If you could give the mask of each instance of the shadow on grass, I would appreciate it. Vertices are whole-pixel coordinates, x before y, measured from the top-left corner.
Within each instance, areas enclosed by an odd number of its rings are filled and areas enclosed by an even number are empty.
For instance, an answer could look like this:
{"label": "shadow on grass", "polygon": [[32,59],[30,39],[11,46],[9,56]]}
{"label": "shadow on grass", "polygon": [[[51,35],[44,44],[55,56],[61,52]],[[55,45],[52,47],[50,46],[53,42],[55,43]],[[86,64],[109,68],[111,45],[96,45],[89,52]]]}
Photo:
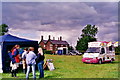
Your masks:
{"label": "shadow on grass", "polygon": [[119,64],[120,62],[116,61],[114,62],[106,62],[103,64]]}
{"label": "shadow on grass", "polygon": [[[120,62],[118,61],[114,61],[112,62],[105,62],[101,64],[119,64]],[[100,65],[99,63],[83,63],[85,64],[89,64]]]}
{"label": "shadow on grass", "polygon": [[59,78],[63,75],[61,74],[55,73],[51,75],[46,75],[45,78]]}
{"label": "shadow on grass", "polygon": [[105,62],[101,64],[119,64],[120,62],[116,61],[114,62]]}
{"label": "shadow on grass", "polygon": [[58,75],[50,75],[44,77],[46,78],[56,78],[60,76],[60,74]]}
{"label": "shadow on grass", "polygon": [[56,76],[54,76],[47,76],[44,78],[52,78]]}

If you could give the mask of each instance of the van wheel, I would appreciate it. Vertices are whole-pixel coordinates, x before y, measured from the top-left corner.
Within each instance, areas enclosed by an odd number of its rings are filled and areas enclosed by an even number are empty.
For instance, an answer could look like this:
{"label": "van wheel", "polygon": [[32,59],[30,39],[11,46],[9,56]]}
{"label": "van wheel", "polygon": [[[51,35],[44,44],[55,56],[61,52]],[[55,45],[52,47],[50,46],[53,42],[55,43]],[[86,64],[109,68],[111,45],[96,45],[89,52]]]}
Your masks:
{"label": "van wheel", "polygon": [[101,59],[97,62],[100,64],[102,64],[102,60]]}
{"label": "van wheel", "polygon": [[113,57],[110,62],[113,62],[114,61]]}

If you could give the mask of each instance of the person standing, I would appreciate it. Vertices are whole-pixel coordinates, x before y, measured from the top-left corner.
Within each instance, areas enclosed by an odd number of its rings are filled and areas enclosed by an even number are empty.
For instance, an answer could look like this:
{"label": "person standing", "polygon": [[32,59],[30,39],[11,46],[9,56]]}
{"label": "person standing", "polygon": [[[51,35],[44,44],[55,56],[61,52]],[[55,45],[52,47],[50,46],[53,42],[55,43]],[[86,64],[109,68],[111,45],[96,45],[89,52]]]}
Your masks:
{"label": "person standing", "polygon": [[24,48],[24,52],[22,53],[22,57],[23,69],[23,73],[26,73],[26,56],[28,52],[28,48]]}
{"label": "person standing", "polygon": [[12,51],[11,56],[11,62],[10,66],[12,67],[11,71],[12,75],[12,77],[17,77],[16,72],[17,74],[17,69],[19,66],[19,64],[18,64],[20,61],[19,57],[19,53],[18,49],[20,48],[20,45],[16,45],[12,48],[11,53]]}
{"label": "person standing", "polygon": [[36,78],[35,69],[36,61],[35,60],[37,57],[35,53],[34,52],[34,48],[33,47],[29,47],[29,50],[27,51],[29,51],[27,55],[26,56],[26,60],[27,68],[26,79],[30,78],[29,77],[30,67],[32,67],[33,78],[35,79]]}
{"label": "person standing", "polygon": [[43,70],[44,58],[45,58],[43,52],[42,48],[38,48],[38,53],[37,57],[36,61],[37,59],[39,73],[40,73],[39,78],[43,78],[44,76],[44,68]]}
{"label": "person standing", "polygon": [[12,54],[11,50],[8,50],[8,55],[10,60],[9,65],[9,69],[11,73],[12,65],[11,67],[11,63],[12,59],[11,61],[12,57]]}

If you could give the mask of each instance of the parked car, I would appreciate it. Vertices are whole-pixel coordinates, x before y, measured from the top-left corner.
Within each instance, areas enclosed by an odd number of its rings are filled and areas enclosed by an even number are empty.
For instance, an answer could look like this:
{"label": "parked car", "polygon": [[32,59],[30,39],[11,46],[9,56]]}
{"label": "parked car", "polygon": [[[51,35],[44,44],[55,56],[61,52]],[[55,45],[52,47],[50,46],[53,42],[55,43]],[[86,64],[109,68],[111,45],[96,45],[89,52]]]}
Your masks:
{"label": "parked car", "polygon": [[80,52],[76,50],[76,55],[82,55],[82,53],[80,53]]}
{"label": "parked car", "polygon": [[69,55],[81,55],[83,53],[80,53],[76,50],[71,50],[67,53],[69,53]]}

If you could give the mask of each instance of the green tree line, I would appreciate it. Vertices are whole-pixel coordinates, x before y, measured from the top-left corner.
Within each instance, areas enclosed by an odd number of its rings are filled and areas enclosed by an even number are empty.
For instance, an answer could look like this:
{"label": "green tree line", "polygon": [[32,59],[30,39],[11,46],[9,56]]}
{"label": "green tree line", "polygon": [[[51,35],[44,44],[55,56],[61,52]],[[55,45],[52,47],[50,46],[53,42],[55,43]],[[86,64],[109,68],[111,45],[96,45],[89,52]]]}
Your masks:
{"label": "green tree line", "polygon": [[[80,36],[82,37],[78,38],[78,39],[76,47],[76,51],[77,50],[83,53],[88,49],[88,42],[90,42],[97,41],[97,37],[96,39],[95,37],[98,32],[98,28],[94,25],[87,24],[89,25],[86,25],[82,31],[82,34]],[[115,52],[116,54],[120,54],[120,45],[117,47],[115,47]]]}
{"label": "green tree line", "polygon": [[0,36],[5,35],[5,33],[9,32],[8,31],[8,25],[5,24],[1,24],[0,27]]}

